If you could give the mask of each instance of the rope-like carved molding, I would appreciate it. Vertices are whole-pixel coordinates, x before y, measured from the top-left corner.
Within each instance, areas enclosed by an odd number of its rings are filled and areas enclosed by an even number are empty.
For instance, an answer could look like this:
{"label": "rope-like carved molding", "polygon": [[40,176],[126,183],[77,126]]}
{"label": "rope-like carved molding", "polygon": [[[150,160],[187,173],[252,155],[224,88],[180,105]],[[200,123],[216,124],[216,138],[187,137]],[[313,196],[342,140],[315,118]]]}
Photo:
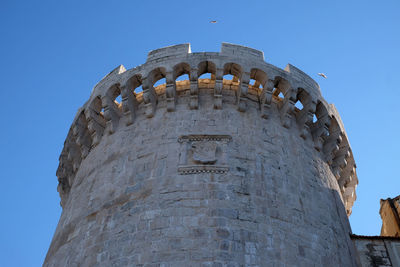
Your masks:
{"label": "rope-like carved molding", "polygon": [[228,142],[232,140],[232,137],[228,135],[183,135],[178,138],[178,142],[183,143],[181,142],[196,141],[204,141],[202,140],[209,141],[223,141]]}
{"label": "rope-like carved molding", "polygon": [[209,173],[226,173],[229,169],[227,162],[227,143],[233,139],[230,135],[218,135],[196,134],[190,135],[183,135],[178,138],[178,142],[181,143],[178,171],[179,174]]}
{"label": "rope-like carved molding", "polygon": [[188,174],[203,173],[216,173],[221,174],[225,173],[229,171],[229,167],[225,166],[204,165],[203,165],[192,165],[188,166],[182,166],[178,167],[178,173],[182,175]]}

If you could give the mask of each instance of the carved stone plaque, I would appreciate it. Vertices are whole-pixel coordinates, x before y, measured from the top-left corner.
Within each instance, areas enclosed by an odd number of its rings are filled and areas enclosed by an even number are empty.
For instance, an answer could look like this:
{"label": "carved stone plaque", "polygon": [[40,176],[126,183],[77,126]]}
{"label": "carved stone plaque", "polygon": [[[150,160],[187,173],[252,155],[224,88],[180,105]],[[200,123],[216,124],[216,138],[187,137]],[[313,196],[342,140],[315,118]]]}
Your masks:
{"label": "carved stone plaque", "polygon": [[191,147],[193,154],[193,159],[195,163],[204,164],[213,164],[217,161],[216,157],[217,143],[214,141],[209,141],[204,140],[200,141],[194,141],[191,146]]}
{"label": "carved stone plaque", "polygon": [[226,151],[227,143],[231,140],[231,136],[227,135],[186,135],[179,137],[178,142],[181,142],[178,171],[181,174],[187,174],[207,172],[214,173],[226,173],[229,169],[227,164]]}

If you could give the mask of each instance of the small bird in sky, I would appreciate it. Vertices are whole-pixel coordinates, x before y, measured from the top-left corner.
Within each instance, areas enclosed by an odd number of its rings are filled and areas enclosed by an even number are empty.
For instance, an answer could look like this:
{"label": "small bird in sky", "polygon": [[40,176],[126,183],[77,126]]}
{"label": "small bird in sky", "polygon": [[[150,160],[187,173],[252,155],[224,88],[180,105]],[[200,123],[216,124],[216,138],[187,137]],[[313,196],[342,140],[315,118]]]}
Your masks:
{"label": "small bird in sky", "polygon": [[322,78],[327,78],[327,76],[323,73],[318,73],[318,75],[324,77]]}
{"label": "small bird in sky", "polygon": [[210,23],[213,24],[217,23],[217,20],[211,20]]}

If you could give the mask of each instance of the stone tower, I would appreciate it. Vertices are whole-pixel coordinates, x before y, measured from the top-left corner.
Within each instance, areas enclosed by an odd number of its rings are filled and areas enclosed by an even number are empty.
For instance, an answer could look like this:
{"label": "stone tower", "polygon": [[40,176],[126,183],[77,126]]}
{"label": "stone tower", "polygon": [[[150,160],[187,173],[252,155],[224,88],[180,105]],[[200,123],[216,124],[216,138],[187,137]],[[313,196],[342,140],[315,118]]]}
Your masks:
{"label": "stone tower", "polygon": [[[94,88],[88,101],[78,110],[67,136],[61,155],[57,174],[63,211],[43,266],[339,266],[356,266],[355,251],[349,235],[351,231],[348,219],[355,198],[355,188],[358,182],[353,155],[341,120],[334,106],[325,101],[316,82],[304,73],[290,64],[283,70],[265,62],[263,52],[242,46],[223,43],[220,52],[192,53],[188,43],[150,51],[146,63],[128,71],[120,65],[99,82]],[[163,77],[166,83],[155,86]],[[177,78],[186,74],[188,79]]]}

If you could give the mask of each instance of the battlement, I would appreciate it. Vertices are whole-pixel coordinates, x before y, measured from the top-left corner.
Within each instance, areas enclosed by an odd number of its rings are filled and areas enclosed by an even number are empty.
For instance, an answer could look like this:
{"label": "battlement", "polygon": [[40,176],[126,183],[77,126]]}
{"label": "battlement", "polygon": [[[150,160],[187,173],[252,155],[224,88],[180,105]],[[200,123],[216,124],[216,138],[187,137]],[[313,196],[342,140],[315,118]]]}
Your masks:
{"label": "battlement", "polygon": [[[68,194],[81,163],[102,140],[103,136],[113,134],[120,129],[134,124],[138,117],[145,117],[151,120],[157,112],[176,112],[180,98],[188,98],[187,110],[200,110],[207,107],[201,101],[200,95],[205,94],[210,95],[212,100],[211,107],[217,111],[227,107],[226,102],[233,100],[238,112],[258,112],[260,120],[268,122],[272,115],[279,117],[283,131],[296,127],[302,139],[313,141],[313,147],[330,168],[337,180],[348,215],[356,198],[355,189],[358,183],[353,155],[343,125],[335,108],[327,103],[322,96],[318,84],[306,74],[290,64],[283,70],[265,62],[263,52],[243,46],[223,43],[219,53],[192,53],[189,43],[152,50],[148,55],[146,63],[133,69],[127,70],[121,65],[111,72],[95,86],[88,101],[78,112],[69,131],[61,156],[57,173],[62,206],[68,198]],[[188,75],[188,80],[176,80],[183,75]],[[165,79],[165,83],[157,86],[154,85],[161,79]],[[123,101],[116,101],[120,95]],[[228,74],[233,79],[226,79]],[[297,103],[301,104],[301,108],[297,107]]]}
{"label": "battlement", "polygon": [[243,46],[232,44],[226,43],[222,43],[221,47],[221,51],[220,54],[223,55],[229,56],[242,57],[254,60],[260,60],[264,61],[264,53],[261,51],[251,48]]}
{"label": "battlement", "polygon": [[181,56],[186,54],[191,53],[191,49],[190,44],[178,44],[180,45],[175,45],[161,48],[159,49],[153,50],[148,53],[147,61],[150,61],[155,60],[161,58],[175,56]]}

